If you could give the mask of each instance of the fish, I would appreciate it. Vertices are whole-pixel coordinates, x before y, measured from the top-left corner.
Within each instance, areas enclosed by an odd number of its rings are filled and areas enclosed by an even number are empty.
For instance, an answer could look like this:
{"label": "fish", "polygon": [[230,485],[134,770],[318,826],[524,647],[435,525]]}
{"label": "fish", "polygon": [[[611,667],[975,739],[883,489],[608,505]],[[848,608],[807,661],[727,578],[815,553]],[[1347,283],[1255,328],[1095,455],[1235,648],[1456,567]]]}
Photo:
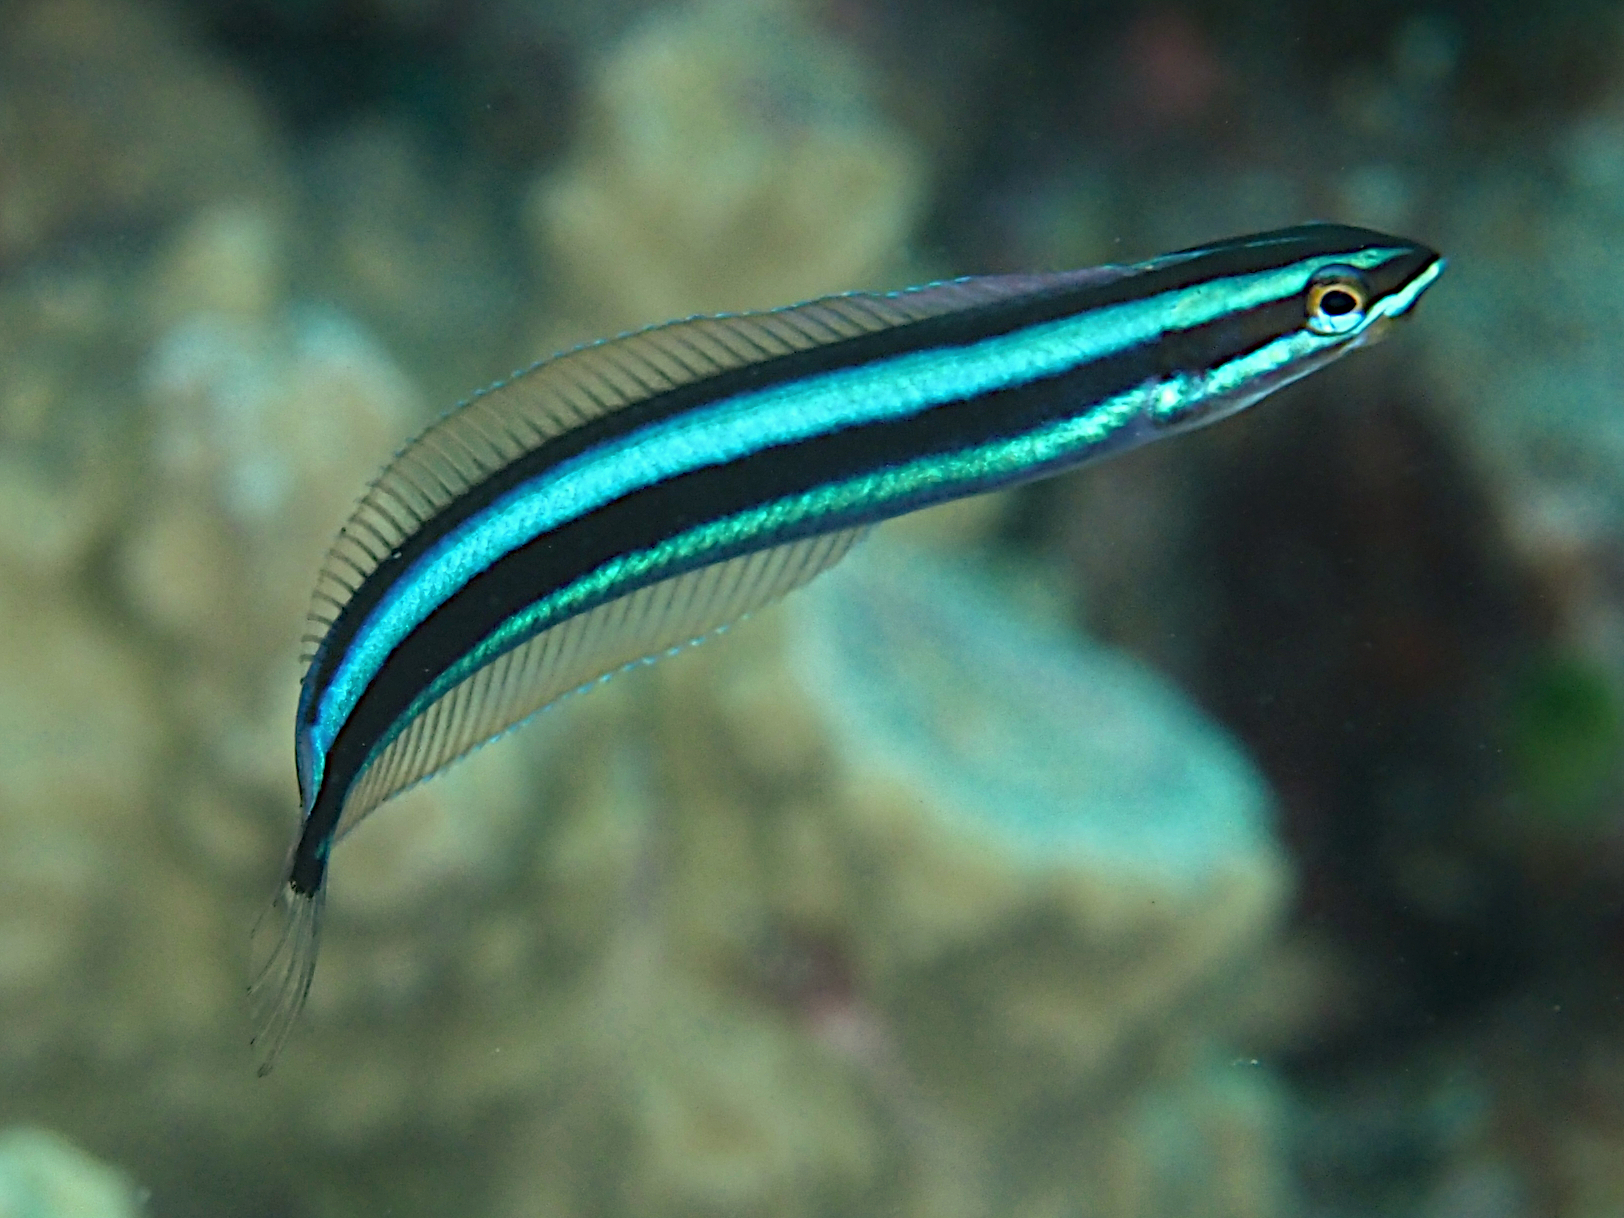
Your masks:
{"label": "fish", "polygon": [[1353,226],[1314,223],[1207,244],[1123,266],[961,278],[892,292],[851,292],[766,311],[682,319],[568,350],[473,395],[406,444],[366,490],[330,550],[315,589],[294,733],[301,820],[282,886],[257,928],[251,995],[263,1076],[279,1055],[313,984],[332,846],[376,807],[566,695],[704,638],[831,568],[874,523],[935,504],[1024,483],[1223,419],[1384,334],[1441,274],[1445,260],[1427,245]]}

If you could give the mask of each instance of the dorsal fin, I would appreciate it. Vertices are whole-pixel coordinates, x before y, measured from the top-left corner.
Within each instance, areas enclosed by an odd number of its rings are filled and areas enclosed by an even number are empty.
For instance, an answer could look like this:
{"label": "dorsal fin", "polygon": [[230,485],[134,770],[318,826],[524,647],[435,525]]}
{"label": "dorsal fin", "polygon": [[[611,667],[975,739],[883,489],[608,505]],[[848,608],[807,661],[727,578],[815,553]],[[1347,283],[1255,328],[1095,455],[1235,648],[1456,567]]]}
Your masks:
{"label": "dorsal fin", "polygon": [[[333,544],[319,576],[309,615],[312,638],[323,637],[346,601],[379,564],[424,523],[474,485],[551,438],[660,393],[725,372],[863,335],[1012,298],[1121,277],[1126,268],[1107,267],[1049,275],[981,276],[941,282],[890,293],[846,293],[769,311],[683,319],[575,348],[541,362],[481,392],[435,422],[401,450],[366,491]],[[305,659],[310,661],[320,643],[310,643]]]}

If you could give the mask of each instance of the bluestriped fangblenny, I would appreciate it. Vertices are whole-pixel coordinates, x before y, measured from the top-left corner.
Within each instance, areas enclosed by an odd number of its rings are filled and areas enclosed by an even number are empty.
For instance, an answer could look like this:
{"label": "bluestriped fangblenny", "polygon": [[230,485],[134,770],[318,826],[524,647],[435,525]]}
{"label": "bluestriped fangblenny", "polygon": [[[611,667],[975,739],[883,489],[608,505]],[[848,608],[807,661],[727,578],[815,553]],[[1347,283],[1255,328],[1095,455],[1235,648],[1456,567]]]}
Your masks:
{"label": "bluestriped fangblenny", "polygon": [[252,990],[266,1072],[305,1002],[315,967],[325,875],[333,842],[378,805],[570,691],[702,636],[804,583],[836,562],[871,523],[935,503],[1017,484],[1228,416],[1370,340],[1410,307],[1444,267],[1439,254],[1417,243],[1358,228],[1312,224],[1173,253],[1138,264],[1060,273],[969,278],[886,294],[845,294],[768,312],[681,320],[563,353],[475,396],[404,448],[368,489],[332,548],[314,595],[312,647],[297,713],[296,757],[302,802],[301,828]]}

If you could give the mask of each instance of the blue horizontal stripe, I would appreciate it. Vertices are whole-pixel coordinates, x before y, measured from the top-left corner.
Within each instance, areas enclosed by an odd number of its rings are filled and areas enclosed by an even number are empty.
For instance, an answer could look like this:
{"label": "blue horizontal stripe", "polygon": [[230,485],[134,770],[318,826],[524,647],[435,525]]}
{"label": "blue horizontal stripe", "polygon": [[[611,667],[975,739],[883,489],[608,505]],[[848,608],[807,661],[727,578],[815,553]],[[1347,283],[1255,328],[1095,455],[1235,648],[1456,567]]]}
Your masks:
{"label": "blue horizontal stripe", "polygon": [[1284,268],[1211,281],[1141,300],[1129,301],[959,347],[912,352],[757,392],[742,393],[597,446],[515,489],[440,538],[388,591],[357,632],[322,696],[311,731],[315,756],[322,757],[394,647],[471,578],[534,538],[634,491],[676,476],[844,428],[908,417],[938,405],[1037,381],[1151,341],[1170,331],[1193,328],[1300,291],[1308,276],[1333,262],[1373,268],[1396,251],[1366,248],[1355,254],[1307,259]]}
{"label": "blue horizontal stripe", "polygon": [[764,504],[675,535],[650,550],[615,557],[590,574],[543,597],[510,618],[431,682],[372,748],[365,765],[374,763],[413,721],[463,681],[530,638],[631,590],[665,579],[679,562],[688,567],[707,566],[723,555],[751,548],[753,541],[790,521],[839,518],[870,512],[885,516],[885,506],[917,497],[928,486],[945,496],[969,484],[988,487],[1012,481],[1026,471],[1048,467],[1094,448],[1113,437],[1151,405],[1159,390],[1149,384],[1098,404],[1087,413],[1031,433],[961,452],[931,457]]}

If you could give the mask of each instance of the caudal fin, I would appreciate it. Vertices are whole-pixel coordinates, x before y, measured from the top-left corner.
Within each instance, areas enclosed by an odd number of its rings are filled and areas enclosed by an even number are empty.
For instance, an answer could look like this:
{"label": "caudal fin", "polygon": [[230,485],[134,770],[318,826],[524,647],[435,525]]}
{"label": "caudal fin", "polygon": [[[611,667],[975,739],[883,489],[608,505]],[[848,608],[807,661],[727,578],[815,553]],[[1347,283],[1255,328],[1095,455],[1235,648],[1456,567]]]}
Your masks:
{"label": "caudal fin", "polygon": [[259,918],[252,933],[254,965],[248,991],[255,1033],[250,1043],[262,1054],[257,1074],[262,1078],[270,1072],[308,996],[317,958],[325,885],[310,893],[300,892],[289,882],[283,884],[270,908]]}

